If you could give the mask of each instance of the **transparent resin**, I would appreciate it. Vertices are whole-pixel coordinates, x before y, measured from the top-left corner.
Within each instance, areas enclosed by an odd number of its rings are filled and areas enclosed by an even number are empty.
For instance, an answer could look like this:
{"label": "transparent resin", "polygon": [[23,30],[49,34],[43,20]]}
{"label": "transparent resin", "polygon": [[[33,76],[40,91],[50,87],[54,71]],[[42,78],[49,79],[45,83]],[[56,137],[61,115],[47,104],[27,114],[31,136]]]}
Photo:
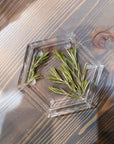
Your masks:
{"label": "transparent resin", "polygon": [[[57,37],[41,41],[30,43],[27,47],[22,70],[19,78],[18,85],[19,89],[24,93],[26,97],[33,105],[37,107],[42,111],[49,117],[52,117],[65,114],[72,113],[72,112],[84,110],[92,107],[94,103],[94,99],[96,88],[98,85],[104,66],[99,63],[91,54],[88,49],[76,41],[75,37],[63,36],[59,37]],[[66,48],[67,49],[72,47],[75,46],[77,47],[77,54],[78,60],[82,68],[86,63],[87,65],[87,72],[86,77],[90,82],[85,94],[81,99],[74,99],[64,95],[61,95],[55,94],[49,91],[48,88],[51,85],[55,86],[54,85],[51,80],[47,79],[45,75],[50,75],[50,68],[55,67],[55,68],[59,67],[61,63],[60,62],[55,56],[53,53],[54,50],[57,49],[64,52]],[[44,51],[48,51],[52,54],[50,58],[46,64],[42,67],[41,68],[41,75],[44,77],[41,79],[36,81],[36,83],[32,81],[32,84],[26,85],[28,78],[29,71],[31,66],[32,58],[33,60],[33,55],[38,53],[39,52],[43,53]]]}

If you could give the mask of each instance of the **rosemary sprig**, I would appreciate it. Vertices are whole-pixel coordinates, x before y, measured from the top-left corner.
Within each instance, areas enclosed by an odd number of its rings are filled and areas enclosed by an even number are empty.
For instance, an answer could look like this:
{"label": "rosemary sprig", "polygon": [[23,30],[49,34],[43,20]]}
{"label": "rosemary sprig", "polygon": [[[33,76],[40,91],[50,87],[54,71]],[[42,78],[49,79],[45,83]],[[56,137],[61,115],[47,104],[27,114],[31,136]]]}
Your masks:
{"label": "rosemary sprig", "polygon": [[46,63],[46,62],[49,57],[49,52],[45,51],[46,52],[42,53],[41,57],[40,55],[40,51],[37,55],[37,57],[34,53],[32,63],[30,69],[28,79],[27,84],[31,83],[33,81],[41,78],[41,76],[38,72],[37,74],[37,69],[45,63]]}
{"label": "rosemary sprig", "polygon": [[84,66],[82,72],[79,64],[77,60],[76,49],[76,47],[73,47],[73,49],[67,49],[66,51],[68,56],[67,56],[63,53],[61,53],[57,50],[56,49],[54,53],[58,59],[62,62],[61,67],[56,69],[55,68],[51,68],[50,72],[51,74],[51,76],[46,76],[48,79],[53,80],[53,83],[57,83],[66,85],[67,86],[67,90],[64,89],[51,86],[49,86],[49,91],[53,91],[51,92],[62,95],[67,95],[72,98],[78,99],[83,95],[84,95],[88,86],[89,83],[90,82],[85,79],[87,70],[87,64]]}

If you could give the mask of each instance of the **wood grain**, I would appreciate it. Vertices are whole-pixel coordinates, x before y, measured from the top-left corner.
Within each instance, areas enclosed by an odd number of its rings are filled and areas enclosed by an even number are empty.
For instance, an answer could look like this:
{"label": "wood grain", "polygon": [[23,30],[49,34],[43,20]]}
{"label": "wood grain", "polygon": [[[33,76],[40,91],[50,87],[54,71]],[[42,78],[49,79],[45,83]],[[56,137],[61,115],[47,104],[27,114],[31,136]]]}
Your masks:
{"label": "wood grain", "polygon": [[[70,144],[113,144],[113,132],[114,130],[112,126],[114,110],[113,109],[113,100],[114,92],[113,94],[114,86],[113,88],[114,68],[114,41],[113,43],[114,35],[114,1],[112,0],[49,0],[6,0],[0,1],[0,144]],[[63,34],[64,33],[68,33],[70,32],[74,32],[79,40],[86,46],[101,63],[105,65],[105,69],[104,71],[96,93],[96,97],[98,98],[98,104],[96,108],[81,112],[53,118],[47,118],[42,112],[37,109],[27,101],[23,95],[18,91],[17,87],[17,83],[20,71],[22,67],[23,60],[27,44],[34,41],[43,39]]]}

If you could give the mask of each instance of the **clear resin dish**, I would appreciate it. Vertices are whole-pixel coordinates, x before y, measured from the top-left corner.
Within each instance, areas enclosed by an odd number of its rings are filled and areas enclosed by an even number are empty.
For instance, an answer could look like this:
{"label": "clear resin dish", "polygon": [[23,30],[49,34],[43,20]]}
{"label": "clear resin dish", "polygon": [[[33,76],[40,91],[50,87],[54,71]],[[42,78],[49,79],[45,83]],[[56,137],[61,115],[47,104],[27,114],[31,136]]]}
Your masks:
{"label": "clear resin dish", "polygon": [[[25,56],[22,70],[19,79],[18,84],[18,88],[24,93],[26,97],[33,105],[37,107],[42,111],[49,117],[52,117],[60,115],[66,114],[83,110],[93,107],[96,88],[98,86],[104,66],[100,64],[100,62],[95,59],[91,54],[87,48],[83,46],[80,42],[77,42],[74,36],[59,36],[61,37],[57,37],[40,41],[28,44]],[[55,94],[49,91],[48,87],[55,84],[50,80],[48,78],[47,80],[46,75],[50,75],[50,68],[54,67],[57,68],[61,65],[61,62],[57,59],[53,53],[54,50],[56,49],[63,52],[67,49],[74,47],[75,46],[76,46],[77,52],[77,56],[80,66],[83,67],[86,63],[87,67],[87,72],[86,77],[90,82],[88,87],[84,96],[79,99],[77,99],[71,98],[65,95],[61,95]],[[46,63],[41,68],[40,72],[43,77],[40,79],[36,81],[36,83],[33,82],[29,84],[27,84],[28,77],[30,70],[31,65],[33,58],[33,56],[40,52],[40,53],[44,53],[45,51],[49,51],[51,54],[51,56]],[[60,84],[57,85],[60,86]]]}

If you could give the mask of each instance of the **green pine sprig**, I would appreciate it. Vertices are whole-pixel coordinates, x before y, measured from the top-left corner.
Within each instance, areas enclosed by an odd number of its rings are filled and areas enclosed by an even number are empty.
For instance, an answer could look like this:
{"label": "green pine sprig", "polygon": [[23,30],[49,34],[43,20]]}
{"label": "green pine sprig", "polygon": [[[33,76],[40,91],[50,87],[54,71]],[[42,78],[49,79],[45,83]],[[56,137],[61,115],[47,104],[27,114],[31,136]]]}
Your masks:
{"label": "green pine sprig", "polygon": [[73,49],[67,49],[66,51],[68,56],[67,56],[62,52],[57,51],[59,50],[55,50],[54,53],[58,59],[62,62],[61,67],[56,69],[55,68],[51,68],[50,72],[51,74],[51,76],[47,75],[46,77],[51,80],[54,82],[52,83],[62,84],[66,85],[68,89],[69,90],[61,89],[63,88],[58,88],[53,86],[49,86],[49,91],[53,91],[51,92],[62,95],[67,95],[72,98],[79,99],[80,97],[80,96],[84,95],[89,84],[89,83],[90,82],[85,79],[87,71],[87,64],[84,66],[82,72],[80,66],[77,60],[76,49],[76,47],[73,47]]}
{"label": "green pine sprig", "polygon": [[35,80],[37,80],[41,78],[41,75],[38,73],[37,72],[38,68],[43,65],[43,64],[47,62],[47,60],[49,57],[49,52],[45,51],[42,55],[41,57],[40,55],[40,51],[37,55],[37,57],[34,53],[32,63],[30,69],[27,83],[28,84]]}

